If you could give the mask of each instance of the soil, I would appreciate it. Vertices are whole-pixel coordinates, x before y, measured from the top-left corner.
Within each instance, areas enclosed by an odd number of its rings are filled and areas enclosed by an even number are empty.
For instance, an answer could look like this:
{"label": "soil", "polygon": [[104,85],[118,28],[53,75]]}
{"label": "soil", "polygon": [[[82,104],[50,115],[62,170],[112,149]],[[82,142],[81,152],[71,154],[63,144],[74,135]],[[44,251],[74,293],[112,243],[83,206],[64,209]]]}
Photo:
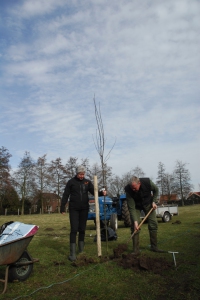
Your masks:
{"label": "soil", "polygon": [[180,220],[176,220],[176,221],[171,224],[181,224],[181,221]]}
{"label": "soil", "polygon": [[[125,269],[131,269],[137,271],[150,271],[156,274],[160,274],[164,271],[170,269],[174,267],[172,263],[167,262],[164,257],[159,256],[155,258],[156,257],[150,257],[146,255],[142,254],[136,255],[129,253],[130,254],[123,253],[127,251],[128,245],[126,244],[119,244],[117,248],[113,249],[113,255],[109,256],[110,257],[106,256],[100,258],[100,263],[106,262],[111,260],[115,261],[118,265]],[[84,254],[80,254],[77,258],[77,260],[73,262],[72,261],[72,265],[77,267],[81,266],[85,266],[90,264],[97,263],[97,260],[88,257]]]}

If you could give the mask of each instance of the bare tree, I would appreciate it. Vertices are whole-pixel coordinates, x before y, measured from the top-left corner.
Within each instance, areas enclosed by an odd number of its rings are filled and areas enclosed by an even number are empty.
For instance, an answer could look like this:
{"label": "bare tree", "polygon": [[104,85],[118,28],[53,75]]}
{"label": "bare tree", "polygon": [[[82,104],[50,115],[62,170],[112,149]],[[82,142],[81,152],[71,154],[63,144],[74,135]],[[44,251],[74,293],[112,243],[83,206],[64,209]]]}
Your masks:
{"label": "bare tree", "polygon": [[[100,104],[98,109],[96,104],[95,97],[94,96],[93,100],[94,102],[95,114],[97,126],[96,135],[96,141],[94,141],[95,146],[97,151],[99,155],[101,166],[102,171],[102,175],[103,187],[105,187],[106,189],[107,184],[106,180],[107,178],[107,174],[106,170],[107,162],[110,156],[110,154],[115,144],[115,141],[114,143],[108,154],[105,155],[105,141],[104,128],[102,119],[101,115]],[[104,202],[104,214],[106,233],[106,237],[107,251],[108,253],[108,242],[107,231],[106,212],[106,208],[105,201]],[[105,200],[105,196],[104,195],[104,200]]]}
{"label": "bare tree", "polygon": [[62,163],[62,162],[61,158],[57,158],[56,160],[52,160],[49,166],[48,170],[51,177],[51,185],[56,194],[58,195],[59,199],[58,208],[58,212],[60,212],[60,201],[63,191],[63,187],[66,183],[68,176],[68,172]]}
{"label": "bare tree", "polygon": [[101,115],[100,104],[98,109],[96,103],[95,98],[95,96],[93,100],[94,102],[95,114],[97,126],[96,135],[96,141],[94,141],[95,146],[97,151],[99,155],[101,165],[103,182],[103,186],[106,187],[106,177],[107,179],[106,170],[107,162],[110,156],[110,154],[112,150],[114,147],[116,140],[113,145],[107,154],[105,156],[105,141],[104,128],[102,119]]}
{"label": "bare tree", "polygon": [[133,175],[132,171],[131,171],[124,173],[122,176],[122,181],[124,185],[124,187],[129,183]]}
{"label": "bare tree", "polygon": [[13,186],[12,185],[8,185],[10,186],[5,190],[4,198],[2,203],[3,209],[6,209],[8,213],[9,212],[16,212],[20,206],[19,196],[18,196],[17,192]]}
{"label": "bare tree", "polygon": [[165,183],[166,182],[165,179],[166,181],[165,167],[163,163],[161,162],[159,162],[158,169],[158,175],[156,183],[158,186],[160,191],[160,195],[164,195],[166,194]]}
{"label": "bare tree", "polygon": [[164,188],[162,189],[165,191],[165,195],[169,196],[168,197],[168,201],[172,200],[171,199],[171,197],[174,192],[174,178],[173,174],[165,173],[164,175],[163,184]]}
{"label": "bare tree", "polygon": [[144,175],[143,171],[138,167],[137,171],[139,169],[140,169],[140,173],[134,173],[134,170],[132,170],[123,174],[120,178],[120,176],[115,176],[111,178],[109,187],[109,191],[113,196],[117,196],[122,194],[126,191],[124,191],[124,187],[129,183],[130,183],[131,179],[133,175],[137,176],[137,174],[140,178],[139,174],[142,175]]}
{"label": "bare tree", "polygon": [[184,163],[181,161],[177,160],[176,163],[176,165],[174,171],[174,177],[175,181],[174,190],[180,195],[182,203],[183,206],[184,204],[184,197],[185,199],[193,187],[190,183],[190,174],[188,169],[186,169],[186,163]]}
{"label": "bare tree", "polygon": [[75,176],[76,174],[76,169],[78,165],[78,158],[74,157],[70,157],[67,162],[65,166],[66,169],[68,173],[69,179]]}
{"label": "bare tree", "polygon": [[86,170],[87,176],[88,179],[93,180],[90,166],[89,161],[89,159],[87,158],[83,159],[81,159],[81,165],[83,165],[84,166]]}
{"label": "bare tree", "polygon": [[145,176],[145,174],[142,169],[138,166],[133,169],[133,173],[136,177],[140,178]]}
{"label": "bare tree", "polygon": [[[101,188],[102,187],[104,186],[103,181],[103,176],[102,169],[100,165],[96,163],[95,163],[90,167],[89,174],[88,178],[92,181],[93,181],[94,177],[95,174],[98,178],[98,184]],[[106,182],[108,187],[110,186],[109,183],[112,177],[112,168],[110,167],[106,164],[105,166]]]}
{"label": "bare tree", "polygon": [[23,158],[22,158],[17,170],[13,175],[13,181],[20,196],[21,200],[21,213],[23,216],[24,212],[24,206],[25,200],[29,200],[33,194],[33,190],[34,192],[36,185],[35,187],[34,168],[35,164],[32,159],[29,152],[26,151]]}
{"label": "bare tree", "polygon": [[46,192],[49,190],[51,178],[49,172],[49,165],[47,162],[47,157],[46,159],[47,154],[46,154],[41,157],[38,158],[37,162],[34,167],[34,173],[36,181],[37,187],[37,194],[39,201],[41,204],[41,208],[42,214],[44,211],[44,192]]}
{"label": "bare tree", "polygon": [[5,196],[8,191],[11,187],[10,168],[9,161],[11,156],[12,156],[9,152],[5,147],[1,147],[0,150],[0,212],[2,212],[2,206],[4,199],[5,201]]}
{"label": "bare tree", "polygon": [[124,182],[122,178],[118,176],[114,176],[110,181],[109,186],[109,192],[111,195],[111,197],[117,197],[115,196],[119,197],[123,192],[124,194]]}
{"label": "bare tree", "polygon": [[[97,175],[98,178],[101,178],[102,177],[102,173],[101,166],[100,166],[96,163],[92,165],[91,168],[91,178],[89,179],[93,180],[94,175]],[[103,185],[102,180],[101,181],[101,185]]]}

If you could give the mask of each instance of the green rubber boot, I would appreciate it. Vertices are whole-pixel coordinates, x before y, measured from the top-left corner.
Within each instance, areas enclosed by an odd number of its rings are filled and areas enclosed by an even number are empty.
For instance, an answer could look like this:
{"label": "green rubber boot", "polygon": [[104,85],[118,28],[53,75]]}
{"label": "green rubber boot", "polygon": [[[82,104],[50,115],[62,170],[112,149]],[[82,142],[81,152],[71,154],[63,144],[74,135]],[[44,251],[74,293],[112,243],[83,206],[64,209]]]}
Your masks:
{"label": "green rubber boot", "polygon": [[76,259],[76,244],[74,243],[70,243],[70,254],[68,258],[70,261],[75,261]]}
{"label": "green rubber boot", "polygon": [[157,243],[157,231],[149,231],[150,237],[151,249],[150,247],[151,251],[162,253],[165,253],[166,251],[159,249],[158,250]]}
{"label": "green rubber boot", "polygon": [[84,241],[79,241],[78,243],[79,253],[82,253],[84,249]]}

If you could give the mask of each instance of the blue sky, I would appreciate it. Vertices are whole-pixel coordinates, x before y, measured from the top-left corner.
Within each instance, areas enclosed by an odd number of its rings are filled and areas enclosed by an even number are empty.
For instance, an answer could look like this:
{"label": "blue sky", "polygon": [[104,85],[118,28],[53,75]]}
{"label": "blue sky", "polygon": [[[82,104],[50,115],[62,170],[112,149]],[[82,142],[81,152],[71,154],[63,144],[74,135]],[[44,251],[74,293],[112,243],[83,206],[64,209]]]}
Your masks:
{"label": "blue sky", "polygon": [[97,128],[94,112],[93,98],[95,93],[96,102],[100,104],[106,139],[105,154],[109,152],[116,138],[116,143],[108,161],[115,174],[120,176],[137,166],[141,167],[146,175],[156,180],[159,161],[164,164],[167,172],[172,173],[177,159],[187,163],[195,189],[199,189],[200,180],[199,176],[200,162],[199,154],[200,138],[199,131],[200,117],[200,0],[140,0],[121,0],[117,1],[95,0],[67,0],[30,0],[0,0],[0,146],[6,147],[12,155],[11,166],[15,169],[26,151],[35,159],[46,154],[48,161],[61,157],[64,164],[70,156],[89,159],[90,164],[100,161],[93,140]]}

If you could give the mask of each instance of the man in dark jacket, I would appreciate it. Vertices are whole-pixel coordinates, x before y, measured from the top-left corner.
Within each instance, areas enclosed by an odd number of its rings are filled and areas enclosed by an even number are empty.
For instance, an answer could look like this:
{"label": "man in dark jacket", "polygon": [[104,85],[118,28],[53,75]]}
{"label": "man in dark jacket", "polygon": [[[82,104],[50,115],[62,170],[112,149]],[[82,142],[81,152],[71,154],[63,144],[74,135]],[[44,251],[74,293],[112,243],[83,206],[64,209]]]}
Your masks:
{"label": "man in dark jacket", "polygon": [[[82,166],[77,167],[77,172],[76,176],[69,180],[66,185],[62,198],[61,203],[61,208],[60,212],[65,215],[65,206],[69,199],[69,213],[71,230],[70,233],[70,251],[69,260],[73,261],[76,260],[76,238],[77,232],[79,232],[78,243],[79,253],[83,252],[84,246],[84,242],[85,232],[88,215],[89,206],[89,202],[88,191],[94,196],[94,187],[91,181],[85,178],[85,168],[86,167]],[[105,190],[100,193],[102,195],[107,195]]]}
{"label": "man in dark jacket", "polygon": [[138,228],[140,221],[141,209],[147,214],[151,210],[152,206],[154,210],[151,212],[148,218],[148,226],[151,246],[151,250],[157,252],[164,252],[157,248],[157,234],[158,226],[155,209],[157,208],[156,201],[158,194],[158,187],[148,178],[140,178],[133,176],[129,184],[125,187],[126,197],[131,219],[131,228],[132,234],[136,230],[138,230],[133,237],[133,250],[135,255],[139,254],[139,228]]}

